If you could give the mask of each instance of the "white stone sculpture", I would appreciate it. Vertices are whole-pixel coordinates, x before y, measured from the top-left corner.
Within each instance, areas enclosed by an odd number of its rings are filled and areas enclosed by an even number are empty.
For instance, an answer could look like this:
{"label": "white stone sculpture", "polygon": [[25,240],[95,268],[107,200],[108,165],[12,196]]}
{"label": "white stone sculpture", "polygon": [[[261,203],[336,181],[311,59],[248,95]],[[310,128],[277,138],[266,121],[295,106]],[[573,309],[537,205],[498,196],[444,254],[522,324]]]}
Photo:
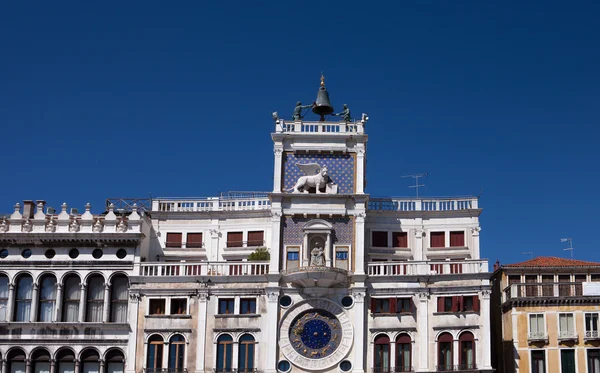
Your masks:
{"label": "white stone sculpture", "polygon": [[325,259],[324,248],[319,244],[317,244],[311,251],[311,256],[310,265],[313,266],[324,266],[325,264]]}
{"label": "white stone sculpture", "polygon": [[103,228],[100,217],[99,219],[98,217],[94,225],[93,226],[93,231],[94,233],[98,233],[102,232],[102,228]]}
{"label": "white stone sculpture", "polygon": [[127,232],[127,225],[124,218],[122,218],[117,227],[117,231],[121,233],[123,233]]}
{"label": "white stone sculpture", "polygon": [[324,192],[329,194],[333,194],[337,193],[337,188],[330,187],[334,184],[328,175],[328,170],[326,166],[321,168],[319,164],[315,163],[311,163],[307,164],[297,164],[295,165],[305,173],[305,176],[301,176],[298,180],[293,189],[293,193],[309,193],[309,188],[315,188],[317,194],[320,194]]}
{"label": "white stone sculpture", "polygon": [[77,232],[79,226],[77,222],[77,218],[75,216],[72,221],[69,225],[69,232]]}
{"label": "white stone sculpture", "polygon": [[2,220],[2,223],[0,223],[0,233],[4,233],[8,231],[8,222],[7,224],[6,220]]}
{"label": "white stone sculpture", "polygon": [[29,219],[27,219],[24,223],[22,227],[22,231],[25,232],[31,232],[32,230],[32,225]]}
{"label": "white stone sculpture", "polygon": [[56,224],[52,218],[51,217],[46,226],[45,231],[49,233],[51,233],[55,231],[55,228]]}

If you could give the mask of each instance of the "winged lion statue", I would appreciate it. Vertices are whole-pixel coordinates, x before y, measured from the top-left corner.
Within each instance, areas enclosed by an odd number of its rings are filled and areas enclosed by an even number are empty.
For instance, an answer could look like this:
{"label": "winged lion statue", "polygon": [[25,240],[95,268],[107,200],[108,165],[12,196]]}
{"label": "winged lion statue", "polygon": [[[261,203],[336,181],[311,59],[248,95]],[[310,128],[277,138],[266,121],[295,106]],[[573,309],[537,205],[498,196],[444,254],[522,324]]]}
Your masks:
{"label": "winged lion statue", "polygon": [[327,185],[333,183],[328,174],[328,170],[326,166],[322,167],[316,163],[300,164],[296,163],[296,166],[304,172],[305,176],[300,177],[293,188],[293,193],[309,193],[309,189],[314,188],[317,194],[326,193],[327,191]]}

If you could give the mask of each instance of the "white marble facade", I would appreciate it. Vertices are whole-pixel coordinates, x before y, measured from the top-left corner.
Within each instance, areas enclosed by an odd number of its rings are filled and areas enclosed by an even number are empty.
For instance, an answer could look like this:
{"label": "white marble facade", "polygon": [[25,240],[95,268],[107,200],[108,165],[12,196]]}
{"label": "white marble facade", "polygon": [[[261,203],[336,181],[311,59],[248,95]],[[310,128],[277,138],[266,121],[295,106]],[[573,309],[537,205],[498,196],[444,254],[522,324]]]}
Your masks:
{"label": "white marble facade", "polygon": [[[104,214],[92,215],[87,205],[84,213],[68,213],[66,204],[57,212],[48,211],[43,201],[16,206],[14,214],[0,222],[0,348],[1,372],[29,373],[206,372],[258,371],[263,372],[378,372],[491,371],[489,336],[489,277],[487,261],[480,258],[479,237],[479,210],[477,198],[373,198],[364,192],[367,136],[365,115],[357,122],[286,122],[278,118],[274,134],[274,182],[272,191],[189,199],[156,198],[143,211],[132,205],[120,210],[109,206]],[[328,186],[319,193],[306,182],[296,194],[292,188],[301,172],[290,162],[315,162],[327,170]],[[268,249],[268,260],[248,260],[259,247]]]}

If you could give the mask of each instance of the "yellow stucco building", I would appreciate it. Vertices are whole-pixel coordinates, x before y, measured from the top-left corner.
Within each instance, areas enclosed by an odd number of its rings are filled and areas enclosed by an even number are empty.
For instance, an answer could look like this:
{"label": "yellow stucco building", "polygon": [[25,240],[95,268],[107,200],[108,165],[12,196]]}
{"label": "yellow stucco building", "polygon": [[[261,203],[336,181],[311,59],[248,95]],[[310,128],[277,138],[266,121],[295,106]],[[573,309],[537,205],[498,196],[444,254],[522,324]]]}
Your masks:
{"label": "yellow stucco building", "polygon": [[492,278],[491,324],[492,328],[492,364],[498,373],[600,373],[600,336],[599,332],[600,302],[600,263],[553,257],[538,257],[525,262],[500,266],[496,264]]}

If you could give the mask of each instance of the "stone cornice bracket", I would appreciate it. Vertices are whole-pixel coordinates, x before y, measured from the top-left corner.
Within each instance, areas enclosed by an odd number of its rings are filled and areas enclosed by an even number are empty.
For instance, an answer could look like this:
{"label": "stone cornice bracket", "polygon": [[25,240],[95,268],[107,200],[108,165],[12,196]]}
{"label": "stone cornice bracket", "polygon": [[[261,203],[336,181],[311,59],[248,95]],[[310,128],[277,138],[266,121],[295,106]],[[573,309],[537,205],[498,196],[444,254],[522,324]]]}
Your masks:
{"label": "stone cornice bracket", "polygon": [[209,294],[207,290],[203,289],[196,289],[196,294],[195,294],[199,301],[204,302],[206,302],[209,298]]}
{"label": "stone cornice bracket", "polygon": [[360,212],[355,215],[357,223],[358,222],[364,222],[366,217],[366,213],[364,212]]}
{"label": "stone cornice bracket", "polygon": [[274,154],[277,155],[281,155],[283,152],[283,148],[281,147],[275,147],[274,150]]}
{"label": "stone cornice bracket", "polygon": [[425,230],[421,228],[417,228],[414,230],[415,234],[415,238],[417,238],[419,239],[425,236]]}
{"label": "stone cornice bracket", "polygon": [[363,302],[366,296],[366,288],[355,288],[351,290],[351,294],[355,302]]}
{"label": "stone cornice bracket", "polygon": [[275,302],[278,300],[280,292],[280,288],[265,288],[265,293],[269,302]]}
{"label": "stone cornice bracket", "polygon": [[215,237],[220,237],[220,235],[221,235],[219,230],[217,229],[210,229],[209,232],[210,233],[212,237],[217,238]]}
{"label": "stone cornice bracket", "polygon": [[272,213],[271,211],[271,221],[274,222],[279,222],[281,220],[282,214],[282,213],[277,211],[273,211]]}
{"label": "stone cornice bracket", "polygon": [[129,296],[130,301],[133,303],[137,303],[141,300],[142,296],[140,293],[130,293]]}
{"label": "stone cornice bracket", "polygon": [[487,289],[482,291],[482,297],[485,299],[489,299],[491,294],[491,290]]}
{"label": "stone cornice bracket", "polygon": [[478,226],[476,227],[471,228],[471,232],[473,236],[478,236],[480,231],[481,231],[481,227]]}
{"label": "stone cornice bracket", "polygon": [[423,302],[427,302],[430,298],[430,294],[427,292],[419,292],[418,295],[420,301]]}

